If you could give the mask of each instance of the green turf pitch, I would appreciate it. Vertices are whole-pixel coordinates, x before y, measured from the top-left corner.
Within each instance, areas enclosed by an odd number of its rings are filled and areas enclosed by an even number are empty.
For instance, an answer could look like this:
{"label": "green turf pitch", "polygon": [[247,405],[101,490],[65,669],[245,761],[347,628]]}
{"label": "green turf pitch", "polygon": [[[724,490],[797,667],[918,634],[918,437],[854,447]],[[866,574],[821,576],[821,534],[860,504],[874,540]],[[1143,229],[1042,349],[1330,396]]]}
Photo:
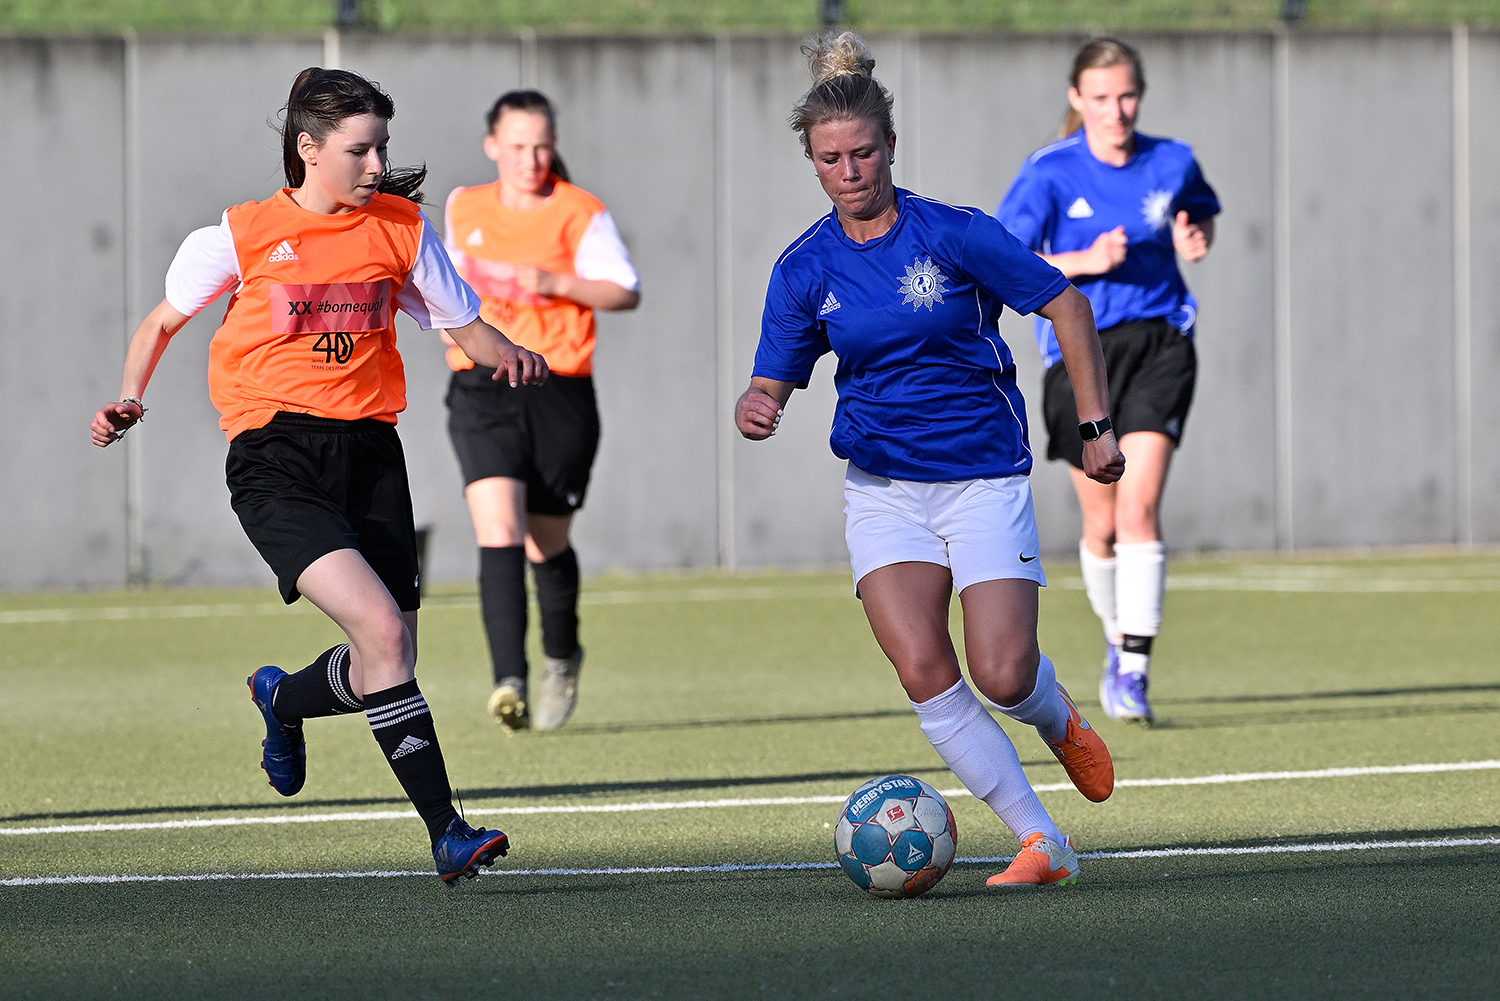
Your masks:
{"label": "green turf pitch", "polygon": [[[508,738],[483,715],[488,680],[473,594],[457,589],[431,594],[422,615],[420,677],[471,820],[508,831],[515,849],[493,874],[449,891],[432,875],[424,836],[359,717],[310,722],[308,787],[284,801],[259,776],[259,725],[242,680],[260,662],[297,667],[337,637],[314,611],[281,608],[270,591],[0,595],[0,996],[22,998],[832,997],[911,992],[952,997],[1494,997],[1500,973],[1500,557],[1484,555],[1176,561],[1152,687],[1161,725],[1151,730],[1112,724],[1093,711],[1099,639],[1073,567],[1055,565],[1042,604],[1042,646],[1113,749],[1121,788],[1102,806],[1078,797],[1035,735],[1004,721],[1047,805],[1087,857],[1078,887],[996,896],[982,882],[1000,863],[961,862],[925,899],[875,902],[830,868],[731,868],[829,863],[835,801],[871,775],[907,771],[949,790],[957,784],[924,740],[842,574],[612,578],[586,582],[583,638],[588,650],[578,714],[562,732]],[[1015,844],[980,803],[955,795],[960,860],[1010,855]],[[118,882],[126,876],[194,877],[176,881]],[[661,866],[718,871],[611,872]],[[1183,786],[1161,779],[1232,776]],[[36,883],[50,877],[94,877],[94,882]]]}

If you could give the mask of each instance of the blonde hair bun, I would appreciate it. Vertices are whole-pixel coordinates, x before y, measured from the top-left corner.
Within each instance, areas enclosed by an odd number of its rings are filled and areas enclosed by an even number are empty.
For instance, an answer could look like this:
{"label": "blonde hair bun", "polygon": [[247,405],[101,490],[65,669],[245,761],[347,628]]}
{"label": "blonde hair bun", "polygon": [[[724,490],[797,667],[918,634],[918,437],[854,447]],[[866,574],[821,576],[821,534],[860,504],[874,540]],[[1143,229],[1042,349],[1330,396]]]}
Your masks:
{"label": "blonde hair bun", "polygon": [[802,46],[802,51],[807,57],[815,86],[827,80],[840,76],[855,76],[872,77],[875,61],[867,45],[859,35],[849,30],[840,31],[830,30],[818,35]]}

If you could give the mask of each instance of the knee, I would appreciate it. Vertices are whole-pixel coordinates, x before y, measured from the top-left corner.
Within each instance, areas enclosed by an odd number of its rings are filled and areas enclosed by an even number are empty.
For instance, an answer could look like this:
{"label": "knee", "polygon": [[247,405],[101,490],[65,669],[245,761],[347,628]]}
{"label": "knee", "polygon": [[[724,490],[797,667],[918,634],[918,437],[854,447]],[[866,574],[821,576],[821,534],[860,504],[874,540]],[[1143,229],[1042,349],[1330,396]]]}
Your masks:
{"label": "knee", "polygon": [[504,521],[492,521],[474,524],[478,546],[482,548],[509,548],[523,545],[526,540],[525,532],[520,526]]}
{"label": "knee", "polygon": [[367,631],[366,642],[369,648],[368,654],[381,661],[408,664],[414,662],[415,656],[414,640],[403,618],[399,614],[381,615],[371,623]]}
{"label": "knee", "polygon": [[970,674],[976,687],[991,702],[999,706],[1014,706],[1025,700],[1035,689],[1040,657],[1039,651],[1035,648],[996,658],[984,664],[970,663]]}
{"label": "knee", "polygon": [[1128,501],[1120,505],[1116,513],[1115,520],[1121,541],[1127,542],[1156,540],[1159,536],[1158,504],[1141,501]]}

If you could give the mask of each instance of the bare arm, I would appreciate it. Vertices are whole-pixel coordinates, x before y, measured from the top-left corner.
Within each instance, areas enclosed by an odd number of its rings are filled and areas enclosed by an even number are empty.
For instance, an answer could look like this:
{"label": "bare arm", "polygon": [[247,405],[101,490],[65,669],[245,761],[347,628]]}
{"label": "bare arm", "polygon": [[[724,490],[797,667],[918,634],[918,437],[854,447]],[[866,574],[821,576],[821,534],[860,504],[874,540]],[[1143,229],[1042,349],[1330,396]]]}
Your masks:
{"label": "bare arm", "polygon": [[1038,255],[1060,270],[1070,280],[1076,277],[1105,274],[1123,262],[1127,254],[1127,241],[1123,225],[1100,234],[1087,250]]}
{"label": "bare arm", "polygon": [[140,419],[144,411],[137,403],[122,402],[128,399],[141,399],[157,364],[172,337],[190,318],[174,308],[164,299],[138,326],[129,345],[125,361],[119,402],[108,403],[97,412],[91,425],[92,439],[97,446],[105,447],[117,440]]}
{"label": "bare arm", "polygon": [[512,388],[521,384],[536,385],[545,382],[549,373],[547,363],[541,355],[516,346],[499,331],[479,317],[464,327],[445,329],[443,333],[463,350],[468,357],[475,362],[495,369],[494,380],[507,378]]}
{"label": "bare arm", "polygon": [[615,282],[603,279],[586,279],[571,275],[551,272],[529,265],[517,265],[516,280],[522,289],[535,295],[565,299],[589,308],[610,311],[625,311],[635,309],[640,300],[640,292],[629,290]]}
{"label": "bare arm", "polygon": [[773,435],[778,427],[785,405],[796,386],[793,382],[773,380],[760,377],[752,377],[749,386],[737,402],[735,416],[737,428],[744,437],[750,440],[763,440]]}
{"label": "bare arm", "polygon": [[[1036,312],[1053,323],[1057,340],[1074,391],[1079,423],[1107,418],[1110,412],[1106,369],[1089,301],[1076,288],[1069,286]],[[1114,433],[1110,430],[1094,441],[1084,443],[1083,454],[1084,471],[1090,478],[1102,483],[1116,482],[1124,472],[1125,460],[1117,446]]]}

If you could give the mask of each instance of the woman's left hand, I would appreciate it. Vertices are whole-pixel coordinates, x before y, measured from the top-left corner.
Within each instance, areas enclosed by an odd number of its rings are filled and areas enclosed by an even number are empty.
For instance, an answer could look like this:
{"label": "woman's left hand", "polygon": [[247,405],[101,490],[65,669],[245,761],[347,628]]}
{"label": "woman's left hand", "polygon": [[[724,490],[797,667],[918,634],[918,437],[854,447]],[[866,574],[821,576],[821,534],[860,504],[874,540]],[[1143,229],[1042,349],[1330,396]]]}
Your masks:
{"label": "woman's left hand", "polygon": [[538,296],[551,298],[563,295],[561,275],[531,265],[515,265],[515,281],[522,291]]}
{"label": "woman's left hand", "polygon": [[1213,218],[1209,217],[1197,223],[1190,222],[1187,211],[1182,210],[1177,213],[1173,223],[1173,243],[1177,253],[1189,262],[1195,262],[1202,259],[1207,253],[1211,245],[1213,237]]}

